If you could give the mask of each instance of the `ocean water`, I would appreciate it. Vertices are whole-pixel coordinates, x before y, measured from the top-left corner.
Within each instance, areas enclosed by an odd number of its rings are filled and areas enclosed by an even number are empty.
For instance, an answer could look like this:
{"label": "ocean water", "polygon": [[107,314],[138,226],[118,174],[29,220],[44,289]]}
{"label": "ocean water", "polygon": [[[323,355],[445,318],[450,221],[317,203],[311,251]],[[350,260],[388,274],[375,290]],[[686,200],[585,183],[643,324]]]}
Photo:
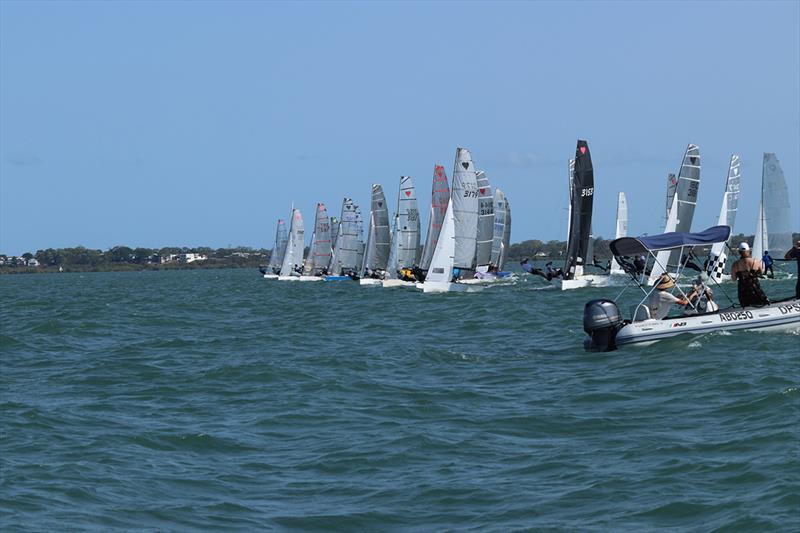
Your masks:
{"label": "ocean water", "polygon": [[[358,287],[355,283],[289,283],[265,280],[252,270],[204,270],[176,272],[59,274],[0,277],[2,353],[0,381],[0,530],[144,530],[495,531],[527,530],[544,531],[797,531],[800,527],[800,354],[797,334],[742,332],[676,339],[648,347],[595,355],[582,351],[582,305],[588,298],[613,297],[620,288],[555,291],[531,277],[473,294],[426,295],[413,290]],[[770,294],[791,294],[794,280],[768,282]]]}

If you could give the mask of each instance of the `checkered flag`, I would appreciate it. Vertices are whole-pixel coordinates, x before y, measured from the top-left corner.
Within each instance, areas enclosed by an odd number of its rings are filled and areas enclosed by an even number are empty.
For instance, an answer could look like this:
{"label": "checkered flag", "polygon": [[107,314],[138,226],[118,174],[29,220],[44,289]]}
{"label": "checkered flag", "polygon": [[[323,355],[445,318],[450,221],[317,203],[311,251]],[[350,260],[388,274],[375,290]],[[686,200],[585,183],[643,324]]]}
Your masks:
{"label": "checkered flag", "polygon": [[726,262],[726,256],[724,252],[719,255],[720,256],[712,255],[710,258],[707,269],[707,274],[711,277],[717,280],[721,279],[724,273]]}

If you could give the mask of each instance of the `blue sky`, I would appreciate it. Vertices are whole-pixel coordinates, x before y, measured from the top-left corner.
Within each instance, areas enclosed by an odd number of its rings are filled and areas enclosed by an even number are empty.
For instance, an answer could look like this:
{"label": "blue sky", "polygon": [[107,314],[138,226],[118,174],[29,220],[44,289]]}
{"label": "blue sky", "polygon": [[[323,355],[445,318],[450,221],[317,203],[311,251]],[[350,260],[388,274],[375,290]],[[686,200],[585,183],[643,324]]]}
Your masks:
{"label": "blue sky", "polygon": [[310,218],[317,200],[337,211],[344,195],[368,204],[371,182],[383,183],[393,205],[400,174],[414,176],[426,214],[433,166],[443,163],[450,178],[456,145],[467,147],[493,182],[508,194],[513,212],[512,239],[564,239],[567,159],[574,153],[576,138],[588,138],[596,168],[595,234],[612,236],[617,190],[628,193],[631,234],[659,231],[667,172],[677,172],[687,142],[699,144],[704,162],[695,229],[715,223],[730,153],[742,154],[742,197],[736,231],[754,232],[763,151],[776,152],[787,177],[796,226],[800,227],[800,12],[798,2],[651,2],[411,3],[20,2],[0,1],[0,251],[13,254],[45,247],[84,246],[245,245],[271,247],[276,217],[287,217],[292,201]]}

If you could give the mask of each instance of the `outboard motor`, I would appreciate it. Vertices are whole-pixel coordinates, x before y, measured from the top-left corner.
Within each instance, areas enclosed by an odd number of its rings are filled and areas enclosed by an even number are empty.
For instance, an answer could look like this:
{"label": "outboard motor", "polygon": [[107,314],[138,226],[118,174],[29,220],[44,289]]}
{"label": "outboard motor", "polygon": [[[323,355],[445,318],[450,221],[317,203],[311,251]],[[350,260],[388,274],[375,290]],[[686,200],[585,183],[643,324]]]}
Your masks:
{"label": "outboard motor", "polygon": [[594,351],[612,351],[617,348],[615,340],[617,332],[621,329],[623,322],[618,306],[612,300],[604,299],[597,299],[585,303],[583,322],[584,331],[590,336],[585,345],[586,349]]}

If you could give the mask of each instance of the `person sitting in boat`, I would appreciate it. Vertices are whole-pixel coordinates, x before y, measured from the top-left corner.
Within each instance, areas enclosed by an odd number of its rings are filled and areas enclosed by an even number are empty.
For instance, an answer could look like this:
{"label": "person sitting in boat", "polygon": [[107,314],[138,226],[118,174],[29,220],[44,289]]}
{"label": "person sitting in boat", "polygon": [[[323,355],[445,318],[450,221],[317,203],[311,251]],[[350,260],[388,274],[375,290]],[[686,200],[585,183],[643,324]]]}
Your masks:
{"label": "person sitting in boat", "polygon": [[555,278],[563,277],[563,273],[562,269],[558,268],[553,268],[552,261],[545,264],[546,271],[546,277],[549,281]]}
{"label": "person sitting in boat", "polygon": [[293,268],[293,271],[298,274],[301,275],[302,275],[302,269],[299,265],[295,264]]}
{"label": "person sitting in boat", "polygon": [[320,276],[325,276],[329,275],[327,267],[322,267],[320,271]]}
{"label": "person sitting in boat", "polygon": [[[610,269],[602,265],[600,261],[596,255],[593,255],[593,259],[592,266],[593,266],[602,270],[603,271],[607,271]],[[610,267],[610,263],[609,261],[609,265]]]}
{"label": "person sitting in boat", "polygon": [[702,278],[698,277],[693,283],[693,289],[687,296],[691,309],[687,313],[695,312],[700,314],[717,311],[719,307],[713,300],[713,290],[707,286]]}
{"label": "person sitting in boat", "polygon": [[634,268],[637,275],[641,275],[645,272],[646,262],[645,255],[641,255],[634,258],[633,263]]}
{"label": "person sitting in boat", "polygon": [[738,282],[738,296],[741,307],[768,305],[769,301],[760,285],[758,278],[764,273],[763,263],[759,260],[751,257],[751,250],[748,242],[743,242],[739,244],[738,249],[741,258],[733,264],[731,272],[731,279]]}
{"label": "person sitting in boat", "polygon": [[529,258],[525,258],[524,260],[520,262],[520,265],[523,270],[524,271],[528,273],[534,274],[533,269],[534,271],[534,268],[530,262]]}
{"label": "person sitting in boat", "polygon": [[774,278],[774,274],[773,265],[774,261],[772,257],[770,256],[769,251],[765,250],[763,253],[761,260],[764,268],[764,272],[767,277],[771,279]]}
{"label": "person sitting in boat", "polygon": [[409,281],[413,281],[415,280],[419,282],[424,283],[426,276],[426,271],[422,269],[418,266],[414,266],[411,270],[414,279]]}
{"label": "person sitting in boat", "polygon": [[797,263],[797,280],[795,290],[795,298],[800,299],[800,240],[797,240],[793,248],[791,249],[785,254],[784,259],[787,260],[796,259]]}
{"label": "person sitting in boat", "polygon": [[685,306],[689,304],[688,300],[677,297],[667,291],[675,286],[675,283],[671,276],[664,274],[660,278],[655,290],[649,295],[647,306],[650,312],[650,317],[659,320],[666,318],[673,304]]}
{"label": "person sitting in boat", "polygon": [[697,259],[693,252],[689,251],[688,253],[681,258],[681,264],[685,267],[683,268],[688,268],[694,270],[698,272],[703,272],[703,270],[693,259]]}
{"label": "person sitting in boat", "polygon": [[415,276],[413,270],[409,268],[405,267],[398,270],[398,278],[403,281],[415,281]]}
{"label": "person sitting in boat", "polygon": [[457,282],[461,274],[461,269],[458,267],[453,267],[452,272],[452,276],[451,281],[453,282]]}

